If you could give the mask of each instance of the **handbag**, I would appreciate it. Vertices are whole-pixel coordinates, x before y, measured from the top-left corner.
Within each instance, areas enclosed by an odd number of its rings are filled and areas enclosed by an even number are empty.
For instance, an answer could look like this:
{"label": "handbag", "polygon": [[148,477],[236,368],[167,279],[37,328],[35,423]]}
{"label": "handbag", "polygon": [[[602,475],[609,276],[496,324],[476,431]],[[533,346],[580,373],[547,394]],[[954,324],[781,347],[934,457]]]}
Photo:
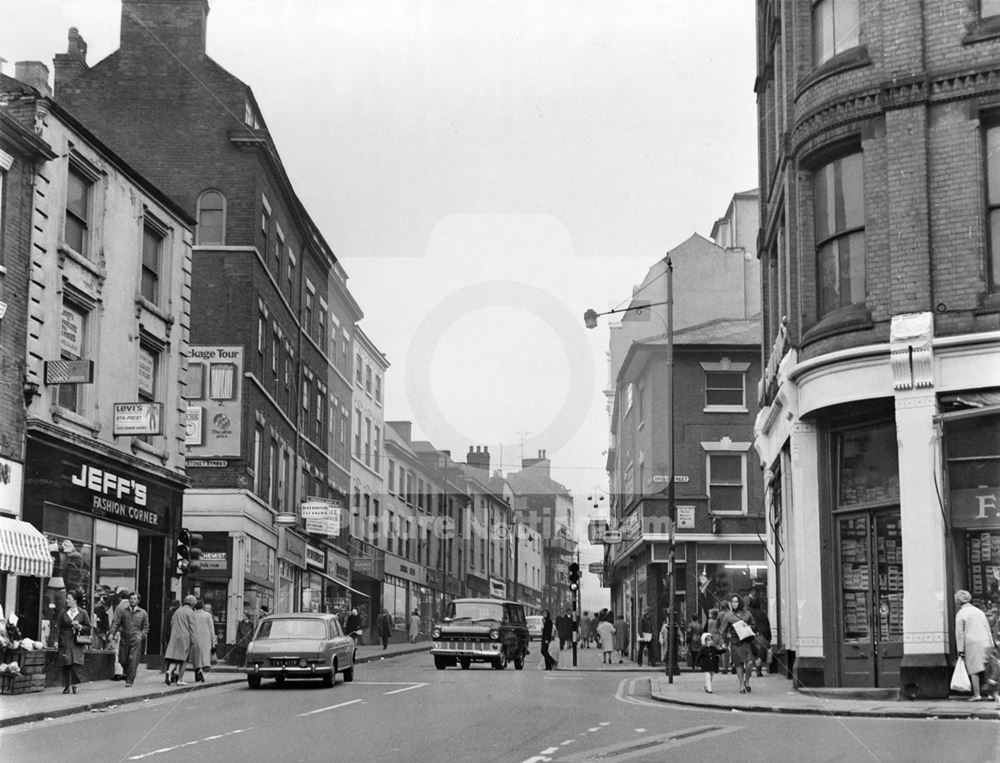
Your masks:
{"label": "handbag", "polygon": [[643,632],[642,635],[641,639],[643,642],[647,642],[647,643],[652,641],[652,633],[650,632]]}
{"label": "handbag", "polygon": [[92,645],[92,636],[88,634],[77,633],[75,636],[75,643],[82,646],[85,645]]}
{"label": "handbag", "polygon": [[963,656],[958,656],[951,680],[950,687],[952,691],[961,692],[971,692],[972,688],[971,680],[966,667]]}
{"label": "handbag", "polygon": [[742,620],[737,620],[733,622],[733,628],[737,635],[738,640],[741,641],[752,637],[755,635],[753,630],[747,623]]}

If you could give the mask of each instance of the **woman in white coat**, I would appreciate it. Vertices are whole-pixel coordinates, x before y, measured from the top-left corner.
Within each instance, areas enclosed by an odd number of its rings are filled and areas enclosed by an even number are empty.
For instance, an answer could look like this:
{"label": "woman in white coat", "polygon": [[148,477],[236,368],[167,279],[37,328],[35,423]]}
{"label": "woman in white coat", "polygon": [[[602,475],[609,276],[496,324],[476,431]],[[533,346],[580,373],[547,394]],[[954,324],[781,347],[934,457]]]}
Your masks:
{"label": "woman in white coat", "polygon": [[198,647],[196,651],[199,658],[195,666],[196,682],[205,682],[203,671],[211,668],[211,659],[216,643],[214,623],[210,605],[204,604],[202,600],[198,599],[194,608],[195,624],[195,637]]}
{"label": "woman in white coat", "polygon": [[980,688],[980,680],[986,666],[987,650],[995,646],[989,623],[984,612],[977,607],[971,604],[971,594],[965,590],[958,590],[954,597],[957,605],[955,634],[957,654],[964,659],[972,683],[972,696],[968,701],[978,701],[983,699]]}

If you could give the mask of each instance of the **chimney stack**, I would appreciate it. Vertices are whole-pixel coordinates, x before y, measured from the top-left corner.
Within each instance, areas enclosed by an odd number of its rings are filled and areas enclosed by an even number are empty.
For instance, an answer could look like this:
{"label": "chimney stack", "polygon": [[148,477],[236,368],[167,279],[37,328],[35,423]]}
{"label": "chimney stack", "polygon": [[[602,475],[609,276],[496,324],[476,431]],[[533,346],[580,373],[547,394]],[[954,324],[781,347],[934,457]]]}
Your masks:
{"label": "chimney stack", "polygon": [[384,423],[393,428],[399,436],[403,438],[404,442],[408,444],[412,441],[412,422],[408,421],[388,421]]}
{"label": "chimney stack", "polygon": [[490,454],[487,446],[477,446],[474,448],[470,445],[466,462],[468,466],[484,471],[488,473],[490,469]]}
{"label": "chimney stack", "polygon": [[120,52],[125,57],[148,58],[152,53],[158,58],[165,56],[175,56],[182,62],[194,62],[206,54],[206,31],[209,8],[207,0],[123,0],[122,5],[120,41]]}
{"label": "chimney stack", "polygon": [[54,67],[54,90],[56,94],[62,93],[65,86],[79,75],[88,69],[86,62],[87,44],[76,27],[71,27],[68,32],[68,43],[67,52],[62,54],[56,54],[53,61]]}
{"label": "chimney stack", "polygon": [[48,82],[49,72],[48,67],[43,63],[39,61],[23,61],[15,63],[15,79],[38,90],[42,96],[49,97],[53,94]]}

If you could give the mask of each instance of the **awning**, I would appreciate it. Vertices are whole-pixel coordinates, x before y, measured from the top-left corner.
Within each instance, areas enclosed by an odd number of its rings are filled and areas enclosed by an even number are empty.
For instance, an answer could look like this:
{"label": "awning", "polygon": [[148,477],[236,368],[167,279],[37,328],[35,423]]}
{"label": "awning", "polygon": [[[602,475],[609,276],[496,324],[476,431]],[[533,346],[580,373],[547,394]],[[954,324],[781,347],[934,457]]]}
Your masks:
{"label": "awning", "polygon": [[357,595],[366,598],[370,598],[370,596],[347,585],[341,581],[325,573],[315,570],[311,571],[328,580]]}
{"label": "awning", "polygon": [[0,571],[13,573],[19,575],[39,577],[50,577],[52,572],[53,559],[49,551],[49,543],[43,534],[29,523],[9,517],[0,516]]}

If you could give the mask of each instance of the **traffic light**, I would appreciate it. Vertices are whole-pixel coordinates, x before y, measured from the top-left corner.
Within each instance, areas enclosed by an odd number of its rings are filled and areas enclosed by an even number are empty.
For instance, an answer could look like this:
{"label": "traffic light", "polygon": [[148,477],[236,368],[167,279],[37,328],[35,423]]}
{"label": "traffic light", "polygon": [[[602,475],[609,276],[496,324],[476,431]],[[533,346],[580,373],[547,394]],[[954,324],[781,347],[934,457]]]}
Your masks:
{"label": "traffic light", "polygon": [[579,590],[580,572],[580,568],[578,563],[574,562],[568,566],[569,576],[569,587],[571,592],[575,593]]}
{"label": "traffic light", "polygon": [[199,547],[203,539],[201,535],[182,528],[179,532],[177,538],[174,576],[181,576],[199,571],[200,567],[198,561],[203,553]]}

